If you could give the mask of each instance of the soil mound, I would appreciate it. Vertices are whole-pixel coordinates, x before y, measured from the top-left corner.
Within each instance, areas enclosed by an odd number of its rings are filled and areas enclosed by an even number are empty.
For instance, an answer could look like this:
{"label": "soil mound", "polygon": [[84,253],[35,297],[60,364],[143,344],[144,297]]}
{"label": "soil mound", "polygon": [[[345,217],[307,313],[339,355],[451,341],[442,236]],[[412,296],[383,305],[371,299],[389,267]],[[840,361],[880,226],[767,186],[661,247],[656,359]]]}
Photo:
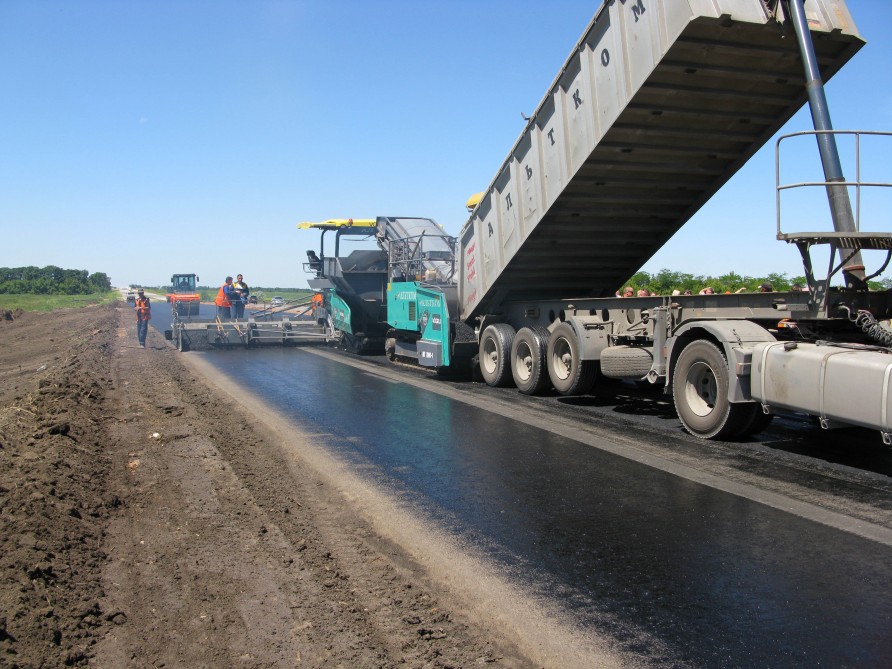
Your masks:
{"label": "soil mound", "polygon": [[419,565],[359,518],[339,491],[328,486],[276,433],[257,423],[239,404],[184,366],[181,355],[151,327],[146,349],[138,347],[131,310],[117,304],[45,313],[24,313],[0,322],[0,546],[0,666],[21,669],[80,666],[111,667],[410,667],[530,666],[515,648],[497,639],[482,621],[471,620]]}

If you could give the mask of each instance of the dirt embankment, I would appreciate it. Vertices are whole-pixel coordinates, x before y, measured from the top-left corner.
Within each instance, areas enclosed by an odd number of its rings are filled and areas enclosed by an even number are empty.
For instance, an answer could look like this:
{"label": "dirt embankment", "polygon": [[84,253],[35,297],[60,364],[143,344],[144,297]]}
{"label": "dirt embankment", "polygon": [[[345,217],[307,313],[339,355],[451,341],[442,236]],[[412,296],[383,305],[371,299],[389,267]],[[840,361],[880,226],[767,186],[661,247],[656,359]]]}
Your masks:
{"label": "dirt embankment", "polygon": [[530,666],[516,649],[493,638],[484,624],[470,619],[403,552],[362,523],[310,467],[284,452],[275,434],[253,423],[243,409],[184,367],[178,354],[152,330],[147,349],[138,349],[131,312],[119,304],[44,314],[28,313],[0,322],[0,539],[0,667],[415,667]]}

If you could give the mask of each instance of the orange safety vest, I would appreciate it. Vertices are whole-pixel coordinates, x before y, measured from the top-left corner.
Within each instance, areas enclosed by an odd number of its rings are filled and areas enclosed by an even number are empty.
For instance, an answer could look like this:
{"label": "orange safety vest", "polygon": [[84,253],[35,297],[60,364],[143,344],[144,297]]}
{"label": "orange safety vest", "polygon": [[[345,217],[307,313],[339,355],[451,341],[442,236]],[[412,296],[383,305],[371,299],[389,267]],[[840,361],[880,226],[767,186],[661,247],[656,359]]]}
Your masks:
{"label": "orange safety vest", "polygon": [[215,300],[215,304],[220,307],[230,307],[231,303],[228,297],[224,291],[224,288],[227,284],[224,283],[219,289],[217,296]]}
{"label": "orange safety vest", "polygon": [[138,298],[135,303],[135,307],[137,316],[137,320],[150,320],[150,315],[151,313],[149,299],[144,297],[145,298]]}

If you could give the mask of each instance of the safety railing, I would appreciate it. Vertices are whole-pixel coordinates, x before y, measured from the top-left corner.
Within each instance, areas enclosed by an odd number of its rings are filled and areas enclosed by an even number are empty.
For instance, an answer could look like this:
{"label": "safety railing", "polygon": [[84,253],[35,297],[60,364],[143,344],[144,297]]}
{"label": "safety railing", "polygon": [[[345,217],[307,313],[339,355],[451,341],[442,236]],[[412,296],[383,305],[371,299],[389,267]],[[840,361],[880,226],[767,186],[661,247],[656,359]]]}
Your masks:
{"label": "safety railing", "polygon": [[[826,130],[812,130],[786,134],[779,137],[776,143],[775,158],[777,229],[778,239],[793,241],[802,235],[816,239],[826,235],[827,239],[845,236],[853,231],[833,231],[798,233],[784,233],[782,229],[782,193],[796,189],[812,188],[835,189],[843,189],[846,194],[854,191],[854,201],[853,220],[855,229],[853,237],[858,237],[865,234],[871,235],[875,233],[863,233],[861,227],[862,203],[862,190],[869,188],[892,188],[892,182],[866,181],[862,178],[862,139],[866,137],[874,138],[883,137],[892,141],[892,132],[878,131]],[[781,151],[782,143],[793,138],[813,135],[819,143],[829,136],[835,141],[838,136],[854,137],[854,162],[855,172],[854,179],[847,178],[841,181],[804,181],[781,184]],[[892,155],[892,143],[890,143],[885,155]],[[880,238],[892,233],[878,231]]]}
{"label": "safety railing", "polygon": [[451,283],[455,272],[455,238],[448,236],[435,236],[422,234],[417,236],[389,241],[388,250],[391,277],[410,277],[435,283]]}

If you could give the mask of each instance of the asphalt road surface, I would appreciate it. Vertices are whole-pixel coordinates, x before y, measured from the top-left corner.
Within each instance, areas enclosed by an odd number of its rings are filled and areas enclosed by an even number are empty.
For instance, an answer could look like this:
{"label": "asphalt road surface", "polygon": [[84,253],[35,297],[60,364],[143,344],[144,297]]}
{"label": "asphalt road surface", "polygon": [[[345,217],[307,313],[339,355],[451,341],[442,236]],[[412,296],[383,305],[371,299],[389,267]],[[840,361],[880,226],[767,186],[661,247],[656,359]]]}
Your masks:
{"label": "asphalt road surface", "polygon": [[822,431],[802,416],[779,417],[767,432],[744,443],[703,442],[683,433],[667,396],[628,384],[614,384],[584,398],[526,397],[511,389],[494,389],[466,380],[448,381],[417,370],[392,366],[381,358],[352,356],[321,348],[194,352],[301,429],[316,433],[322,446],[379,486],[411,503],[421,518],[481,553],[520,590],[559,608],[583,630],[596,630],[656,666],[892,666],[892,593],[892,449],[883,446],[877,433],[863,430]]}

